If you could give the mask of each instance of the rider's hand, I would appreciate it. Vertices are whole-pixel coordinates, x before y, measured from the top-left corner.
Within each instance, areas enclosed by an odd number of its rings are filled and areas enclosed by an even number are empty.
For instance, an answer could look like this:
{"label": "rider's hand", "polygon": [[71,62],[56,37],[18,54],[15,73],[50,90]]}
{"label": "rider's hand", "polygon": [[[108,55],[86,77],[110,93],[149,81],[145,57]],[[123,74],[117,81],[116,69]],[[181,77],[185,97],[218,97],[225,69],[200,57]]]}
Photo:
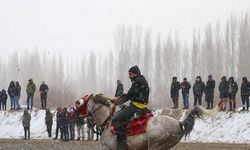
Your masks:
{"label": "rider's hand", "polygon": [[116,97],[112,99],[111,102],[114,103],[118,100],[119,97]]}
{"label": "rider's hand", "polygon": [[115,103],[112,103],[111,106],[111,108],[115,108],[116,107]]}

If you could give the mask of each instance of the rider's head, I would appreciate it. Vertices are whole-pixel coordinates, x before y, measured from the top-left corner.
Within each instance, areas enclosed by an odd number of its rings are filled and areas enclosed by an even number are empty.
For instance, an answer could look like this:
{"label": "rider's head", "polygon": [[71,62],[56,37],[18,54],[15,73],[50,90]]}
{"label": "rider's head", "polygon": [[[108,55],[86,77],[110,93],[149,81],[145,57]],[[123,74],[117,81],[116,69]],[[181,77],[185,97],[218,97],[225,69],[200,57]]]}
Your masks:
{"label": "rider's head", "polygon": [[129,78],[133,81],[137,76],[141,75],[141,74],[140,70],[138,66],[134,66],[130,68],[128,72],[129,72]]}

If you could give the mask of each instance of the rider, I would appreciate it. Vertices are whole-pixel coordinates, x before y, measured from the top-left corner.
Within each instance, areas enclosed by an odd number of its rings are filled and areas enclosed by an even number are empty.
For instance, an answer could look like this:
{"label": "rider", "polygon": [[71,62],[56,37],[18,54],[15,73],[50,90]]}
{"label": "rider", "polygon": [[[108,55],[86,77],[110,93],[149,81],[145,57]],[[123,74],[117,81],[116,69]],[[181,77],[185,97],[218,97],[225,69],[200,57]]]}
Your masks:
{"label": "rider", "polygon": [[129,100],[131,101],[130,105],[119,112],[113,117],[112,124],[116,130],[117,132],[117,149],[121,150],[125,150],[129,148],[126,142],[126,132],[125,134],[126,129],[126,125],[124,124],[128,119],[132,118],[134,114],[140,110],[147,108],[147,106],[149,95],[149,87],[147,82],[143,75],[141,75],[140,68],[139,70],[138,66],[134,66],[129,69],[128,74],[129,72],[129,78],[131,79],[132,85],[128,92],[120,97],[116,97],[113,101],[115,105],[120,105],[124,103]]}

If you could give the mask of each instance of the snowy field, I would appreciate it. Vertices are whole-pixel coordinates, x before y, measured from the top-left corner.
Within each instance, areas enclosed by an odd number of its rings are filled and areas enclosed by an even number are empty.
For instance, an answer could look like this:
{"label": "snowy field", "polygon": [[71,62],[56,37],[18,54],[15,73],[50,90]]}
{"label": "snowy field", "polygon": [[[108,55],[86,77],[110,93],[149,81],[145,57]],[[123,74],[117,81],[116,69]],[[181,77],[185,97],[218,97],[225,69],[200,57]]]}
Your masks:
{"label": "snowy field", "polygon": [[195,124],[194,128],[189,137],[185,141],[183,138],[183,141],[190,142],[206,142],[227,143],[250,143],[250,112],[238,112],[234,113],[232,112],[224,113],[226,112],[221,112],[217,114],[213,120],[204,121],[198,120]]}
{"label": "snowy field", "polygon": [[[14,112],[8,111],[0,111],[0,138],[21,138],[24,136],[24,132],[22,124],[22,119],[23,111],[12,111]],[[45,139],[49,136],[48,135],[46,131],[45,118],[45,110],[41,110],[37,111],[31,111],[31,125],[30,129],[31,139],[34,138]],[[55,117],[53,117],[52,135],[55,135],[55,127],[56,129]]]}
{"label": "snowy field", "polygon": [[[211,119],[203,121],[197,119],[193,130],[190,135],[187,139],[183,139],[182,142],[196,142],[211,143],[209,142],[216,143],[246,143],[250,144],[250,112],[235,112],[237,113],[229,112],[219,112]],[[23,129],[21,119],[23,112],[21,111],[18,112],[0,111],[0,138],[17,139],[23,137]],[[31,120],[31,138],[36,139],[47,139],[47,135],[45,123],[44,119],[45,119],[45,110],[40,110],[38,111],[32,111],[31,114],[32,119]],[[52,134],[54,138],[55,132],[55,116],[54,121]],[[181,112],[180,116],[183,118],[187,112]],[[154,113],[157,114],[161,114],[163,110],[159,110]]]}

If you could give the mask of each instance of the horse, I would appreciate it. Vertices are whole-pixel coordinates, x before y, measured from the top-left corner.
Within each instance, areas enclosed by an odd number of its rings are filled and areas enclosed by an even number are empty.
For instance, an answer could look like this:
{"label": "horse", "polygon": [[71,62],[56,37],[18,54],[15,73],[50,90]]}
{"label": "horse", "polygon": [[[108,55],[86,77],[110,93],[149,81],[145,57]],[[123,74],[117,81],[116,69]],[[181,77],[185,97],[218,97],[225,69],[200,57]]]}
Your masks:
{"label": "horse", "polygon": [[[148,121],[145,133],[135,135],[127,137],[127,143],[129,147],[129,150],[168,150],[176,145],[183,137],[187,137],[190,133],[194,127],[195,119],[198,118],[203,119],[204,114],[208,115],[213,111],[218,111],[221,104],[218,104],[212,111],[204,108],[202,106],[198,106],[194,107],[188,115],[181,121],[180,121],[169,116],[160,115],[151,117]],[[102,133],[100,142],[102,147],[101,149],[112,150],[116,150],[117,141],[116,140],[116,136],[112,133],[113,129],[111,122],[114,112],[114,108],[109,98],[106,97],[100,94],[95,95],[93,94],[89,96],[85,96],[85,98],[80,100],[82,105],[84,105],[88,113],[88,116],[92,116],[96,126],[102,129]]]}

